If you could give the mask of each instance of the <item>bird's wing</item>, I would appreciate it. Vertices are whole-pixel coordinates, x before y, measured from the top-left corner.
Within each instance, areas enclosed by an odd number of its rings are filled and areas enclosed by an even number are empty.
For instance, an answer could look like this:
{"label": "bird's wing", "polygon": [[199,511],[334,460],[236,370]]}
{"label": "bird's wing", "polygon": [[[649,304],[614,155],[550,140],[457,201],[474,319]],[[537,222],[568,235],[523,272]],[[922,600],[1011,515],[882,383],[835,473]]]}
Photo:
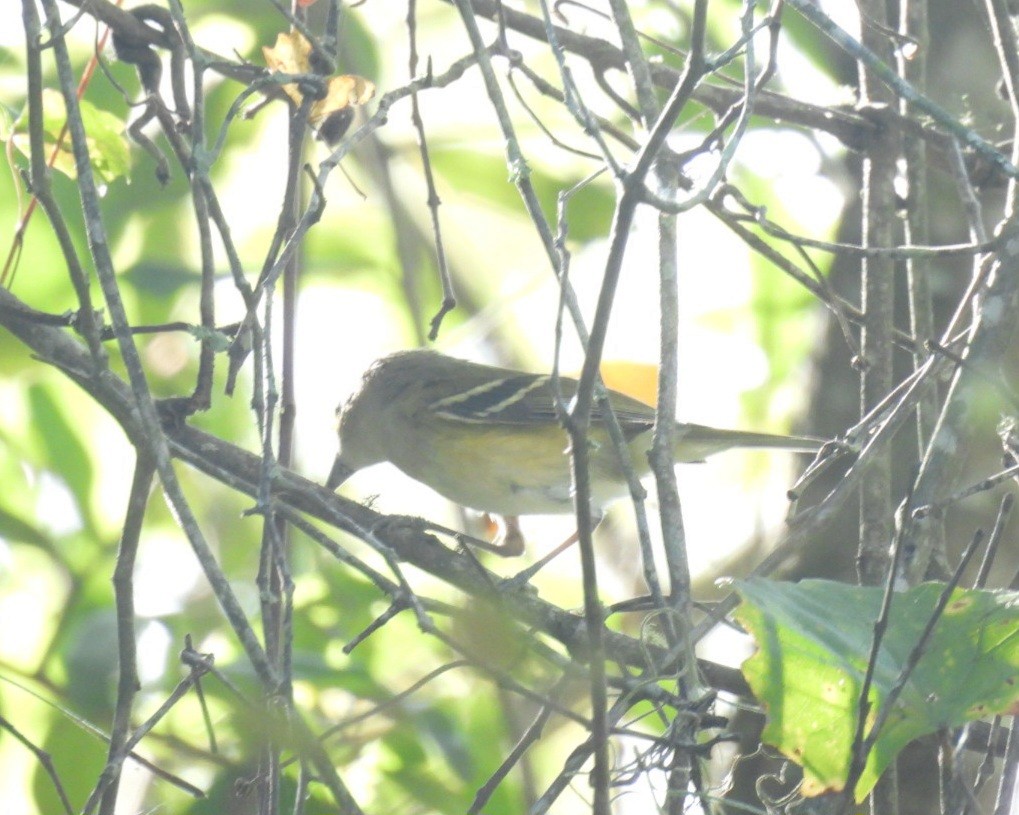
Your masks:
{"label": "bird's wing", "polygon": [[[430,408],[437,414],[454,421],[522,425],[559,423],[555,408],[556,393],[550,376],[518,373],[507,369],[500,369],[505,375],[492,378],[492,369],[487,366],[477,366],[484,369],[484,376],[479,376],[473,386],[460,389],[456,393],[434,401]],[[650,428],[654,420],[654,409],[635,399],[614,391],[609,391],[613,409],[627,436],[631,437]],[[568,377],[559,377],[559,396],[567,403],[576,394],[577,381]],[[604,418],[600,408],[596,403],[591,419],[597,423]]]}

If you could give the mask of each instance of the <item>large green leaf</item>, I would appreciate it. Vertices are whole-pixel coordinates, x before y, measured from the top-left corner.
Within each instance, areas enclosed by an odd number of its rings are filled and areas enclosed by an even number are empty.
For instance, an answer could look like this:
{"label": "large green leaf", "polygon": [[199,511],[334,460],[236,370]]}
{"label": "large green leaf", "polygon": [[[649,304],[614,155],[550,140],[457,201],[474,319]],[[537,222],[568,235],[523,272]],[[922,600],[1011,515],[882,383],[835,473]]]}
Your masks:
{"label": "large green leaf", "polygon": [[[767,711],[768,720],[762,739],[802,766],[804,774],[802,791],[806,796],[841,790],[847,781],[859,699],[884,590],[819,580],[794,584],[752,579],[736,585],[743,601],[736,615],[756,642],[756,652],[743,664],[743,671],[753,691]],[[987,716],[1019,711],[1019,593],[956,589],[876,740],[854,794],[859,802],[873,787],[886,767],[908,743],[922,735]],[[889,627],[882,641],[869,694],[870,708],[867,733],[892,692],[944,589],[944,584],[928,583],[894,596]]]}
{"label": "large green leaf", "polygon": [[[93,170],[102,182],[107,183],[127,173],[130,167],[130,151],[123,133],[125,122],[111,113],[98,108],[86,99],[78,99],[87,138],[90,160]],[[43,129],[47,150],[52,152],[54,168],[73,179],[77,174],[69,136],[62,136],[67,117],[62,95],[54,89],[44,89],[42,94],[43,100]],[[20,151],[28,155],[27,119],[23,118],[16,128],[13,141]]]}

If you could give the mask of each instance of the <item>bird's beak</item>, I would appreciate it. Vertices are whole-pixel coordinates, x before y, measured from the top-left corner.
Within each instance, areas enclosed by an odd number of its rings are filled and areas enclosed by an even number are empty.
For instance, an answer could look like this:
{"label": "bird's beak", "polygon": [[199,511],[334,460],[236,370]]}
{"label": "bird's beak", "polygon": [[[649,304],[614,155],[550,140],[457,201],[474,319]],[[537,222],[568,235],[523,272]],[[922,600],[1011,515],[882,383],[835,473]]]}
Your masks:
{"label": "bird's beak", "polygon": [[331,490],[334,490],[347,480],[353,474],[354,469],[344,462],[341,456],[337,455],[334,461],[333,465],[326,482],[326,487]]}

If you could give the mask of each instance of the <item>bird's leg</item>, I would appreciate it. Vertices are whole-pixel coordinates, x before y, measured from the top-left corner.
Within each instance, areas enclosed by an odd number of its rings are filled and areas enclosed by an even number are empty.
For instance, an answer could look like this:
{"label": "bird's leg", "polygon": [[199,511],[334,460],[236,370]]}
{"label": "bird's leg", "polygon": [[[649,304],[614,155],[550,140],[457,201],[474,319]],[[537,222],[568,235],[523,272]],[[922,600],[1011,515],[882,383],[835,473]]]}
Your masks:
{"label": "bird's leg", "polygon": [[505,557],[515,557],[523,554],[525,542],[519,524],[518,516],[497,516],[485,512],[484,518],[487,523],[496,527],[497,531],[491,542],[482,540],[468,535],[460,535],[459,539],[463,542],[480,549]]}
{"label": "bird's leg", "polygon": [[498,533],[492,542],[496,552],[504,557],[516,557],[522,555],[525,549],[525,541],[520,527],[519,518],[515,516],[495,516]]}
{"label": "bird's leg", "polygon": [[[502,586],[517,587],[526,583],[550,562],[563,552],[573,546],[579,540],[579,530],[572,533],[569,537],[550,552],[533,564],[502,583]],[[600,512],[593,516],[592,531],[600,524],[604,514]]]}

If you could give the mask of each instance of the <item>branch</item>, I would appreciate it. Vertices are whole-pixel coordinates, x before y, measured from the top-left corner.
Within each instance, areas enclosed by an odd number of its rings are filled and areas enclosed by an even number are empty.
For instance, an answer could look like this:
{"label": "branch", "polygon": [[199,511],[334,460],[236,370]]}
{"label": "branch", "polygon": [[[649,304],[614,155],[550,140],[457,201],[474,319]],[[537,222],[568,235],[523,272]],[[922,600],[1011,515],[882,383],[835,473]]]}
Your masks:
{"label": "branch", "polygon": [[[473,556],[453,551],[424,531],[425,524],[417,520],[386,516],[335,494],[287,469],[280,468],[273,479],[273,498],[280,506],[310,515],[356,537],[371,546],[384,545],[402,561],[415,566],[469,594],[490,598],[501,577],[481,567]],[[37,355],[64,372],[116,419],[130,439],[141,432],[127,384],[114,374],[90,377],[87,352],[82,344],[59,329],[22,318],[25,307],[9,292],[0,288],[0,323]],[[262,469],[260,457],[185,424],[166,427],[171,455],[230,487],[249,496],[257,498]],[[559,641],[576,659],[584,660],[588,641],[583,619],[533,595],[533,590],[523,588],[500,597],[507,615]],[[640,669],[650,661],[666,670],[663,650],[628,636],[605,630],[606,649],[614,660]],[[717,689],[741,696],[750,692],[739,671],[701,660],[698,667],[707,682]]]}

